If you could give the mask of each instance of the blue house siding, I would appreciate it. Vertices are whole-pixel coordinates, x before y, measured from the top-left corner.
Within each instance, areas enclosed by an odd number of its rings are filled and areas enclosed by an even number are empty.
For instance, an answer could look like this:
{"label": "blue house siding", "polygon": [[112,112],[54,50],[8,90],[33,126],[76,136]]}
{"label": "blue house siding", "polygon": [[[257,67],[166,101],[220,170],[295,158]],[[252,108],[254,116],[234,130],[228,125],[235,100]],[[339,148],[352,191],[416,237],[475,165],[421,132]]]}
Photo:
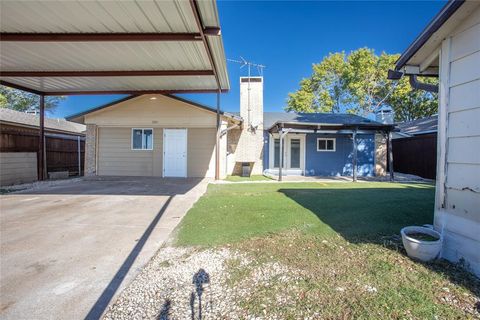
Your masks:
{"label": "blue house siding", "polygon": [[[316,176],[352,176],[352,159],[353,155],[352,148],[352,141],[350,136],[342,135],[306,134],[306,152],[305,175]],[[357,170],[359,176],[374,176],[374,168],[375,142],[373,133],[368,135],[357,135]],[[336,151],[332,152],[327,152],[317,151],[317,138],[336,138]]]}
{"label": "blue house siding", "polygon": [[[310,176],[352,176],[352,157],[353,157],[351,137],[347,135],[315,134],[306,134],[305,149],[305,175]],[[359,176],[374,176],[375,152],[375,138],[374,134],[359,134],[357,137],[357,172]],[[317,138],[336,138],[336,152],[327,152],[317,151]],[[265,130],[264,135],[263,164],[265,169],[269,169],[269,135]]]}

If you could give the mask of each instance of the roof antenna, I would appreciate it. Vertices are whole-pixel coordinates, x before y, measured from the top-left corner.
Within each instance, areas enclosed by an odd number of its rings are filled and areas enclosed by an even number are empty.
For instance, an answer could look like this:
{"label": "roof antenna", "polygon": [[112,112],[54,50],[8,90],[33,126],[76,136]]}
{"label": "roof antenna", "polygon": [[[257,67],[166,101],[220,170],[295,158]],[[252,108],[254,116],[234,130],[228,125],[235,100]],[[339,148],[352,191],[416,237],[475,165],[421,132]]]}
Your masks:
{"label": "roof antenna", "polygon": [[250,61],[248,61],[241,56],[240,55],[240,60],[231,59],[227,59],[227,61],[236,63],[241,64],[240,69],[246,66],[247,66],[248,70],[248,93],[247,98],[248,124],[248,128],[253,131],[257,128],[253,124],[252,126],[250,112],[251,114],[250,99],[250,92],[251,88],[250,87],[251,69],[252,67],[256,67],[259,76],[263,76],[263,69],[267,67],[264,65],[254,63]]}

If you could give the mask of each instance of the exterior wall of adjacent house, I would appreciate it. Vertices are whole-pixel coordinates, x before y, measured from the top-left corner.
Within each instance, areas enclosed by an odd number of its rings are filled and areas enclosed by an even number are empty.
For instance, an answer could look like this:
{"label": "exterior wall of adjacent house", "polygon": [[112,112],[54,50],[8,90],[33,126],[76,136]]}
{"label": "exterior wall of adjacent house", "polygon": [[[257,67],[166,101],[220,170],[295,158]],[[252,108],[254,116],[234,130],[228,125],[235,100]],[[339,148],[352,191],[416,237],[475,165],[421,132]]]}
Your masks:
{"label": "exterior wall of adjacent house", "polygon": [[[163,130],[167,128],[187,129],[187,177],[215,177],[215,169],[216,114],[181,101],[161,95],[144,95],[137,98],[125,101],[118,104],[86,115],[84,120],[87,127],[86,166],[88,174],[93,175],[159,176],[163,176]],[[153,129],[153,150],[132,150],[132,128]],[[225,159],[225,154],[221,155],[220,159]],[[223,169],[221,173],[225,174],[227,170]]]}
{"label": "exterior wall of adjacent house", "polygon": [[[353,153],[351,136],[347,135],[317,134],[301,134],[305,137],[304,162],[304,167],[303,174],[309,176],[350,176],[353,174],[352,169],[352,161]],[[375,163],[376,147],[374,134],[357,134],[357,171],[359,176],[375,176]],[[271,150],[270,144],[272,139],[265,130],[264,137],[265,141],[264,154],[264,167],[267,169],[272,169]],[[335,138],[335,151],[317,151],[317,138]],[[285,155],[285,161],[288,161],[288,155]],[[283,174],[290,174],[287,169]]]}
{"label": "exterior wall of adjacent house", "polygon": [[16,184],[26,183],[35,181],[38,179],[37,174],[37,152],[0,152],[0,186],[6,186]]}
{"label": "exterior wall of adjacent house", "polygon": [[439,117],[437,179],[434,227],[444,233],[444,241],[442,256],[453,261],[464,259],[466,263],[476,274],[480,276],[480,140],[480,56],[480,5],[448,38],[442,42],[440,53]]}
{"label": "exterior wall of adjacent house", "polygon": [[[353,153],[352,141],[351,136],[341,135],[306,134],[306,175],[316,176],[351,176],[353,173],[353,167],[352,163]],[[376,173],[374,171],[375,155],[375,143],[373,134],[366,135],[357,134],[357,172],[359,176],[372,176]],[[317,151],[317,138],[336,138],[336,147],[334,152]]]}

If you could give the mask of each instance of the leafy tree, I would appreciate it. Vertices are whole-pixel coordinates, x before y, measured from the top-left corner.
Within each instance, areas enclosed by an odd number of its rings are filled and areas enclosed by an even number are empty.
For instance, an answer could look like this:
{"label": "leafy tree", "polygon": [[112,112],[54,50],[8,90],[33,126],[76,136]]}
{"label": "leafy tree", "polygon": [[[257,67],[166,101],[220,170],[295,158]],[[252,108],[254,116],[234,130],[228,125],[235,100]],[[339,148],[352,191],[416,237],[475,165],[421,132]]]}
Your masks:
{"label": "leafy tree", "polygon": [[322,62],[313,65],[313,73],[311,78],[302,80],[300,84],[301,89],[294,93],[289,93],[288,103],[286,109],[287,111],[308,112],[339,112],[341,105],[345,102],[344,87],[344,75],[346,67],[345,52],[331,54],[324,58]]}
{"label": "leafy tree", "polygon": [[[24,112],[31,109],[35,109],[38,110],[40,97],[38,95],[26,92],[8,87],[0,85],[0,107],[3,108],[13,109],[14,110]],[[49,96],[45,98],[45,111],[49,112],[53,112],[60,102],[66,98],[63,96]]]}
{"label": "leafy tree", "polygon": [[[302,80],[298,91],[288,94],[286,111],[309,112],[339,112],[343,109],[347,112],[365,116],[382,108],[389,107],[393,109],[395,113],[396,121],[406,121],[432,115],[437,112],[437,95],[419,90],[413,90],[408,82],[408,78],[404,77],[396,82],[387,79],[387,70],[392,68],[400,55],[391,55],[384,53],[376,55],[372,49],[360,48],[347,55],[343,52],[330,54],[319,63],[313,65],[313,71],[311,77]],[[436,83],[436,79],[430,78],[422,81],[429,83]]]}
{"label": "leafy tree", "polygon": [[[388,104],[394,111],[396,121],[409,121],[426,117],[436,114],[438,111],[438,96],[436,93],[432,93],[421,90],[413,90],[410,85],[407,77],[400,79],[395,88],[388,99]],[[424,77],[420,81],[431,84],[438,84],[438,78]]]}

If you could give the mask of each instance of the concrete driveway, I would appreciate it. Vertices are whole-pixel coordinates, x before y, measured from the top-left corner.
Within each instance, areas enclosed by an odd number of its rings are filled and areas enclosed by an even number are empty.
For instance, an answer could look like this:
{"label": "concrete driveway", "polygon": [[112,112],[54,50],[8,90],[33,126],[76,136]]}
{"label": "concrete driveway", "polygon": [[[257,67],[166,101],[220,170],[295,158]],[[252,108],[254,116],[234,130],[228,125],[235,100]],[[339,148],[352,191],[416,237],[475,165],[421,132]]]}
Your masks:
{"label": "concrete driveway", "polygon": [[208,181],[198,179],[173,179],[112,177],[78,180],[1,196],[1,249],[0,315],[2,319],[98,319],[109,303],[137,273],[159,248],[195,201],[205,192]]}

